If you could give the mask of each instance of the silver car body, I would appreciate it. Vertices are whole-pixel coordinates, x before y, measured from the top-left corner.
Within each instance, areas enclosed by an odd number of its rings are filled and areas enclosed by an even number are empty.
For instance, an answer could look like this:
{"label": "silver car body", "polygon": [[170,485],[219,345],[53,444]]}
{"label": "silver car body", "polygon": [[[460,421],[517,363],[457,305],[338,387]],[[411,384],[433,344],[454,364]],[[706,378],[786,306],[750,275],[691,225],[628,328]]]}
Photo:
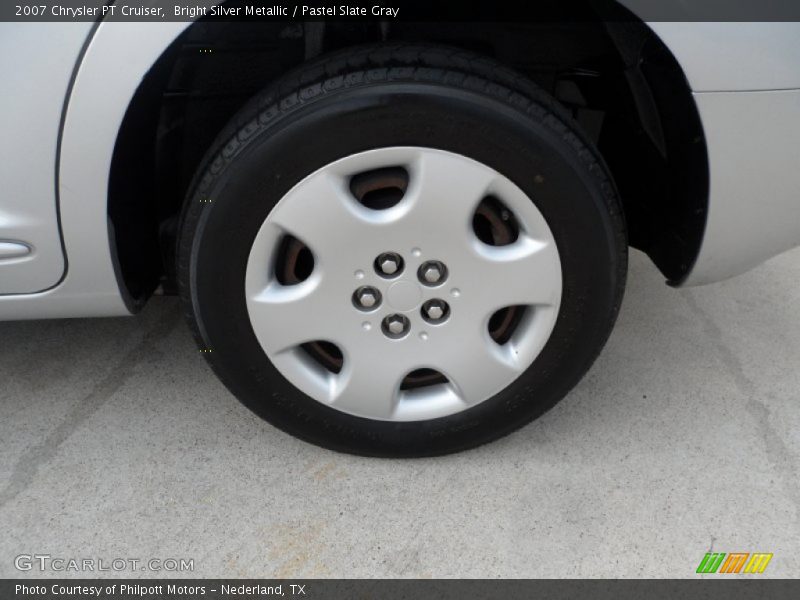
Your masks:
{"label": "silver car body", "polygon": [[[113,232],[107,217],[109,174],[115,144],[126,110],[142,78],[167,47],[189,26],[189,22],[139,23],[105,22],[95,23],[0,23],[0,76],[8,92],[0,97],[0,252],[0,320],[37,318],[127,315],[133,312],[114,261]],[[796,151],[800,137],[800,23],[757,23],[657,22],[648,24],[675,56],[689,82],[705,133],[709,168],[709,208],[703,241],[694,266],[679,285],[701,285],[737,275],[800,243],[800,176]]]}

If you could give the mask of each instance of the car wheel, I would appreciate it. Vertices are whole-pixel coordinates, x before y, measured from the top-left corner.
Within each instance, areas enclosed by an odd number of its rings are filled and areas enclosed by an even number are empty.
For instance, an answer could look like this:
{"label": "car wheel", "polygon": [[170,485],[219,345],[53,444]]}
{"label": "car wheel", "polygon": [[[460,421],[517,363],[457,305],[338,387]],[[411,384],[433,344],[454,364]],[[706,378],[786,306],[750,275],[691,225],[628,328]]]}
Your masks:
{"label": "car wheel", "polygon": [[605,165],[574,122],[549,96],[525,78],[489,60],[463,51],[429,46],[363,47],[320,59],[277,81],[245,107],[224,131],[196,177],[185,206],[179,248],[179,282],[187,314],[206,358],[229,389],[247,406],[274,425],[305,440],[340,451],[377,456],[425,456],[458,451],[498,438],[535,419],[562,398],[586,372],[608,337],[620,305],[627,266],[627,242],[616,193]]}

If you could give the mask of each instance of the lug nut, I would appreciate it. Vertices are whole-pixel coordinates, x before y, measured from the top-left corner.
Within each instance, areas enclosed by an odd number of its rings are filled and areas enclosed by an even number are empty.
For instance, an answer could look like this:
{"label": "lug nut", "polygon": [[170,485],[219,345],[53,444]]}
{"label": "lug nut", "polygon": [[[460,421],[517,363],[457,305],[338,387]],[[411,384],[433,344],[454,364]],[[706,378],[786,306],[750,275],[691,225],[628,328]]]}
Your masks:
{"label": "lug nut", "polygon": [[422,309],[422,315],[425,320],[431,323],[439,323],[444,321],[449,315],[449,307],[445,301],[437,299],[432,299],[423,304]]}
{"label": "lug nut", "polygon": [[408,318],[400,314],[391,314],[383,319],[382,323],[382,327],[384,334],[391,338],[397,339],[404,336],[408,332],[410,325]]}
{"label": "lug nut", "polygon": [[381,300],[381,294],[377,289],[369,286],[362,286],[355,291],[353,295],[353,303],[359,308],[369,310],[379,305]]}
{"label": "lug nut", "polygon": [[399,319],[392,318],[387,321],[387,329],[392,333],[396,335],[400,334],[404,331],[405,327],[404,323]]}
{"label": "lug nut", "polygon": [[387,258],[382,261],[380,265],[381,270],[384,274],[391,275],[397,272],[398,268],[397,262],[393,259]]}
{"label": "lug nut", "polygon": [[423,284],[430,285],[437,285],[443,281],[447,276],[447,270],[444,264],[439,261],[427,261],[421,265],[418,271],[418,277]]}
{"label": "lug nut", "polygon": [[363,307],[370,308],[374,306],[377,302],[377,299],[375,295],[369,291],[362,291],[359,297],[359,302]]}
{"label": "lug nut", "polygon": [[430,266],[425,270],[424,275],[424,279],[430,283],[434,283],[438,282],[441,278],[441,273],[438,268],[434,266]]}
{"label": "lug nut", "polygon": [[444,314],[444,310],[441,306],[433,305],[428,307],[426,312],[428,317],[433,320],[437,320],[441,319]]}
{"label": "lug nut", "polygon": [[382,276],[391,277],[398,275],[402,271],[404,264],[402,257],[399,254],[391,252],[386,252],[379,255],[375,262],[376,271]]}

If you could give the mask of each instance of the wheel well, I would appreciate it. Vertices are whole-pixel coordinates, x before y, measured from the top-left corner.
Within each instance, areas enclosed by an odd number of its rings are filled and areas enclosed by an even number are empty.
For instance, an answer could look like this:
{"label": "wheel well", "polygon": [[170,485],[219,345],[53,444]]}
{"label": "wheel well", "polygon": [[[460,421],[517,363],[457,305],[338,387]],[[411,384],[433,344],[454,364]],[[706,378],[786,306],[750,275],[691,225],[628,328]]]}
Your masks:
{"label": "wheel well", "polygon": [[181,205],[196,170],[221,129],[252,95],[288,70],[320,54],[365,43],[409,41],[446,44],[482,53],[526,74],[568,108],[599,149],[611,171],[622,199],[631,245],[645,251],[668,278],[677,282],[688,273],[698,252],[705,223],[708,193],[707,157],[702,128],[688,84],[674,57],[648,27],[618,6],[614,14],[597,15],[588,8],[590,0],[573,0],[582,17],[568,23],[473,24],[469,23],[319,23],[294,24],[197,21],[171,44],[143,79],[128,108],[118,136],[111,167],[108,208],[123,282],[134,298],[143,300],[161,283],[166,293],[174,292],[174,248]]}

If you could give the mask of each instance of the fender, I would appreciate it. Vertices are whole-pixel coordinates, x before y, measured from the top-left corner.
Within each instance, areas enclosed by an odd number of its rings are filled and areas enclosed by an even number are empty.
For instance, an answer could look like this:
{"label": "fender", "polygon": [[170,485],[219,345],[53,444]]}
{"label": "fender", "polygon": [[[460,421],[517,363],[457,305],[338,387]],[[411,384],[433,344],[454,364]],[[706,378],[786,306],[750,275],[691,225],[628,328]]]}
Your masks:
{"label": "fender", "polygon": [[58,167],[58,203],[61,220],[61,232],[70,267],[58,286],[40,293],[0,296],[0,319],[50,318],[92,316],[119,316],[132,314],[132,305],[119,281],[113,250],[113,232],[107,216],[107,203],[110,167],[118,132],[129,104],[141,80],[166,48],[189,26],[191,22],[147,23],[147,35],[142,35],[141,23],[102,22],[95,29],[78,67],[63,119]]}
{"label": "fender", "polygon": [[[685,3],[674,0],[618,0],[620,4],[644,21],[674,55],[694,92],[745,91],[789,89],[800,88],[800,47],[795,12],[790,3],[785,7],[765,6],[759,9],[759,4],[744,0],[727,0],[723,2]],[[723,11],[731,15],[739,14],[744,18],[723,22],[709,22],[715,15],[719,16]]]}

